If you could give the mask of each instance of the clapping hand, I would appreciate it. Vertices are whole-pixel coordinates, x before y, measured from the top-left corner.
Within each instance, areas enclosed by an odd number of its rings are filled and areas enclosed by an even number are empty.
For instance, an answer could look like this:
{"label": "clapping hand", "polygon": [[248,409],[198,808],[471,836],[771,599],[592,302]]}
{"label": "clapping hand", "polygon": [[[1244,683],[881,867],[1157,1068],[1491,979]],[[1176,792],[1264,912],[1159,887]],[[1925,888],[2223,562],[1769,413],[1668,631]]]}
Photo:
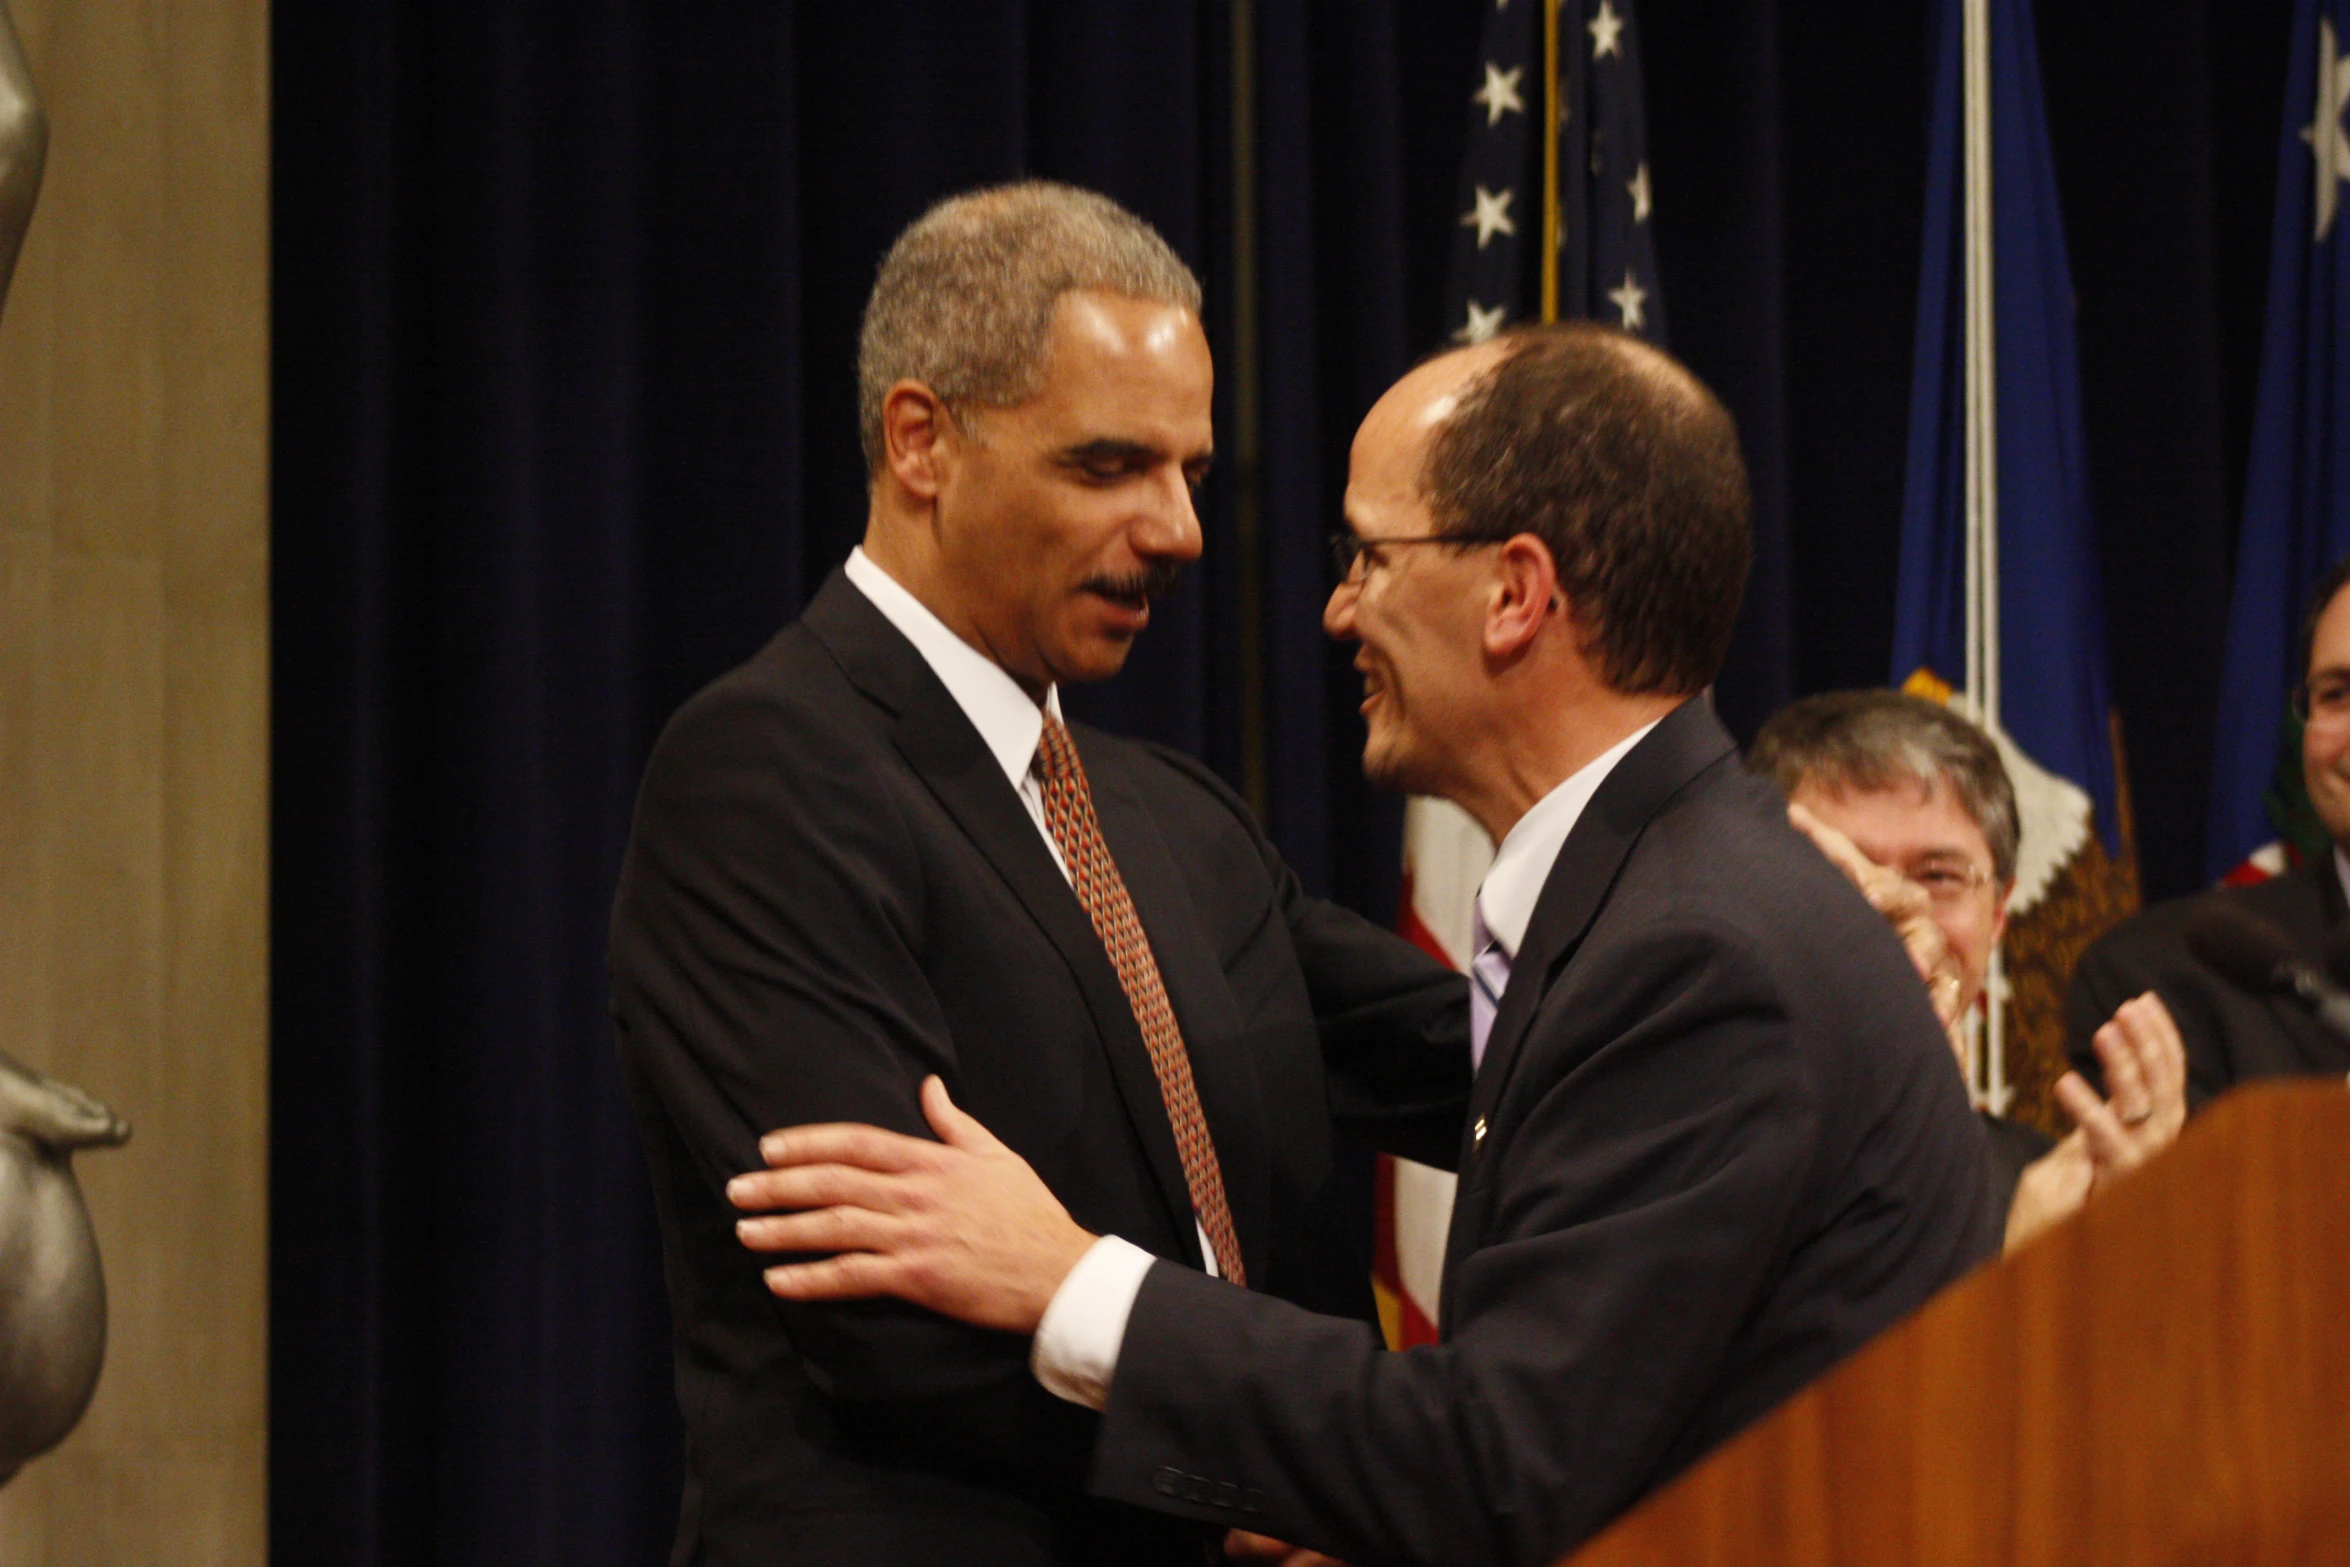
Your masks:
{"label": "clapping hand", "polygon": [[2056,1086],[2056,1098],[2075,1122],[2076,1130],[2022,1173],[2007,1221],[2006,1248],[2012,1251],[2081,1207],[2104,1186],[2134,1170],[2177,1138],[2185,1120],[2185,1051],[2174,1021],[2158,996],[2149,991],[2123,1004],[2093,1038],[2111,1096],[2102,1099],[2078,1073],[2067,1073]]}

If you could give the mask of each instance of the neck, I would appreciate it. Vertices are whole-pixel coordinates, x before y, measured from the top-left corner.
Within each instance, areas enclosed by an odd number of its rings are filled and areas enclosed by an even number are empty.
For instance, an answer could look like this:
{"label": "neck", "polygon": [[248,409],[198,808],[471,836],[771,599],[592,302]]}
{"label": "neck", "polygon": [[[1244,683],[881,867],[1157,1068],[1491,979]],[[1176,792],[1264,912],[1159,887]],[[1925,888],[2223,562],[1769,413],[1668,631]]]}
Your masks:
{"label": "neck", "polygon": [[878,493],[872,506],[862,547],[867,557],[965,643],[991,659],[1041,708],[1050,686],[1011,667],[992,644],[960,595],[955,593],[936,546],[936,535],[928,516],[887,509]]}
{"label": "neck", "polygon": [[[1578,701],[1556,707],[1521,710],[1517,722],[1498,725],[1487,738],[1477,763],[1465,769],[1471,782],[1453,794],[1454,802],[1468,812],[1498,846],[1522,817],[1553,790],[1621,742],[1690,699],[1682,696],[1649,694],[1633,696],[1595,689]],[[1525,710],[1544,713],[1541,723],[1524,722]]]}

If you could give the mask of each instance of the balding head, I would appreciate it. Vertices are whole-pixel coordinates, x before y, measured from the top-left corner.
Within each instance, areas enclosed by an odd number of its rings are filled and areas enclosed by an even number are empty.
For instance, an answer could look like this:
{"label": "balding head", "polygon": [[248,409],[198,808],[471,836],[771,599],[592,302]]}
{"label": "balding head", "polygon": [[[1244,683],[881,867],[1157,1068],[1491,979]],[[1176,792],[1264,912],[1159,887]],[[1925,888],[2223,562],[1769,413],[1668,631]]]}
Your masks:
{"label": "balding head", "polygon": [[1585,631],[1587,655],[1608,687],[1622,694],[1691,695],[1715,679],[1726,653],[1751,558],[1750,497],[1734,422],[1716,398],[1677,361],[1630,335],[1587,322],[1526,326],[1430,362],[1413,373],[1460,383],[1427,407],[1442,420],[1429,445],[1420,486],[1439,529],[1464,540],[1499,541],[1524,532],[1542,540],[1555,560],[1559,585]]}

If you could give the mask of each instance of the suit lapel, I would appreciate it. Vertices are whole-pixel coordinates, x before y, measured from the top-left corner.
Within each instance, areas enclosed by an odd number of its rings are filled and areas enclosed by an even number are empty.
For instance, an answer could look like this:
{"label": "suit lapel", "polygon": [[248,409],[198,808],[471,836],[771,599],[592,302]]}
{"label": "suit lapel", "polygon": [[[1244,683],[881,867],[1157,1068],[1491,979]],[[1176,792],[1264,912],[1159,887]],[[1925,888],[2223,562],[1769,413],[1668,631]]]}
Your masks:
{"label": "suit lapel", "polygon": [[[1087,770],[1102,831],[1143,926],[1182,1033],[1246,1264],[1253,1279],[1266,1277],[1264,1248],[1270,1235],[1271,1150],[1264,1112],[1250,1059],[1244,1051],[1218,1046],[1240,1034],[1242,1019],[1173,852],[1147,808],[1115,768],[1097,767],[1088,755]],[[1145,1053],[1141,1078],[1160,1126],[1167,1126],[1164,1103]],[[1089,735],[1075,730],[1083,755]],[[1191,1213],[1186,1190],[1184,1213]]]}
{"label": "suit lapel", "polygon": [[1461,1165],[1463,1200],[1457,1203],[1447,1250],[1448,1266],[1474,1248],[1485,1203],[1470,1198],[1483,1184],[1482,1158],[1498,1146],[1479,1133],[1494,1118],[1543,997],[1568,963],[1605,902],[1639,836],[1661,808],[1695,777],[1735,750],[1734,743],[1701,698],[1670,712],[1607,776],[1569,834],[1551,868],[1511,970],[1472,1089]]}
{"label": "suit lapel", "polygon": [[[920,655],[857,588],[836,572],[803,614],[803,623],[826,646],[854,685],[893,717],[892,742],[975,848],[993,867],[1065,962],[1085,1005],[1185,1259],[1199,1266],[1198,1245],[1187,1184],[1155,1074],[1131,1008],[1104,945],[1052,856],[1035,823],[977,730]],[[1156,948],[1161,936],[1138,897],[1138,906]],[[1114,855],[1123,847],[1104,824]]]}

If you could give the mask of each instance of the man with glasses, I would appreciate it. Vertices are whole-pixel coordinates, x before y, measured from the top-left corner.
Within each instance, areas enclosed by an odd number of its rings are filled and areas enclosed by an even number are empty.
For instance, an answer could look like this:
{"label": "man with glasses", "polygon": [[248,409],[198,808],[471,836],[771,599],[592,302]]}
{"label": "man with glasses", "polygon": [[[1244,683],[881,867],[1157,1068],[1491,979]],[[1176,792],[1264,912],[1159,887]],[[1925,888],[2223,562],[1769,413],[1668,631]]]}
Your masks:
{"label": "man with glasses", "polygon": [[[1984,998],[1989,962],[2004,926],[2021,831],[2011,782],[1990,737],[1948,707],[1894,690],[1832,692],[1793,703],[1766,722],[1746,760],[1750,770],[1774,780],[1790,799],[1791,816],[1903,931],[1965,1072],[1970,1064],[1964,1018]],[[2141,1164],[2175,1138],[2185,1118],[2184,1055],[2177,1030],[2159,997],[2148,991],[2110,1008],[2090,1038],[2113,1098],[2103,1100],[2079,1074],[2067,1074],[2055,1091],[2077,1128],[2059,1144],[2029,1126],[1984,1113],[2000,1209],[2007,1215],[2006,1243],[2011,1249],[2081,1207],[2096,1188]]]}
{"label": "man with glasses", "polygon": [[1702,695],[1723,661],[1751,553],[1747,479],[1730,415],[1684,367],[1625,333],[1573,323],[1520,329],[1420,365],[1380,399],[1357,433],[1345,503],[1354,554],[1323,615],[1363,677],[1367,777],[1459,803],[1500,845],[1479,893],[1470,1045],[1476,1068],[1445,1265],[1440,1344],[1389,1353],[1371,1330],[1171,1266],[1066,1212],[1045,1184],[933,1080],[923,1090],[935,1141],[853,1126],[796,1128],[765,1140],[767,1167],[733,1183],[745,1244],[777,1256],[768,1287],[790,1302],[895,1295],[1007,1335],[1030,1335],[1039,1382],[1102,1417],[1087,1479],[1095,1494],[1372,1563],[1548,1563],[1997,1249],[1984,1148],[1921,988],[1883,922],[1788,824],[1777,792],[1746,774]]}
{"label": "man with glasses", "polygon": [[2154,906],[2110,932],[2082,955],[2067,1000],[2068,1044],[2075,1065],[2094,1076],[2093,1029],[2118,997],[2152,989],[2167,1003],[2186,1046],[2190,1112],[2239,1082],[2265,1077],[2319,1075],[2341,1078],[2350,1068],[2350,1040],[2329,1031],[2293,998],[2241,990],[2196,960],[2186,947],[2185,930],[2198,913],[2214,904],[2231,905],[2278,928],[2305,961],[2319,965],[2327,937],[2344,922],[2350,879],[2350,646],[2350,557],[2322,578],[2304,616],[2301,639],[2303,681],[2291,698],[2303,719],[2302,774],[2311,803],[2330,843],[2330,852],[2304,859],[2273,879],[2249,886],[2217,889]]}

